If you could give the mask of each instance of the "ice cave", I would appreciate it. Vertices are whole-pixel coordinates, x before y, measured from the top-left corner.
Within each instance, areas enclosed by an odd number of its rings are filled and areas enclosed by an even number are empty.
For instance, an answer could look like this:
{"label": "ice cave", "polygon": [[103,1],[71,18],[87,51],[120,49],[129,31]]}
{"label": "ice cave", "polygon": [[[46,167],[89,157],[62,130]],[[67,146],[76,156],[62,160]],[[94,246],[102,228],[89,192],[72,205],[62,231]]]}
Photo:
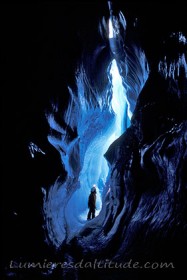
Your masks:
{"label": "ice cave", "polygon": [[[107,178],[109,174],[109,166],[104,156],[111,144],[124,133],[129,126],[130,122],[136,103],[137,98],[148,76],[148,66],[144,52],[137,46],[131,46],[129,55],[123,47],[126,28],[126,21],[121,11],[118,16],[111,15],[109,19],[103,19],[101,28],[108,30],[108,38],[110,43],[110,47],[107,51],[112,53],[107,62],[105,70],[97,73],[101,76],[105,75],[106,83],[101,90],[96,83],[93,87],[90,82],[93,78],[91,73],[87,73],[84,67],[84,62],[81,61],[76,72],[76,93],[68,86],[69,96],[69,104],[66,112],[58,112],[58,104],[54,104],[55,109],[55,113],[51,112],[47,117],[51,131],[48,137],[49,142],[59,151],[62,162],[67,172],[67,177],[63,183],[57,180],[51,188],[45,199],[44,205],[46,222],[50,240],[55,246],[59,247],[65,239],[70,240],[73,236],[77,235],[80,229],[87,224],[86,218],[88,210],[88,197],[93,184],[97,185],[96,216],[98,216],[102,207],[102,201],[109,189],[107,182]],[[69,132],[66,128],[61,127],[55,119],[55,115],[64,113],[65,125],[77,130],[77,134],[75,139],[70,139]],[[91,58],[94,61],[99,60],[104,47],[96,46]],[[91,63],[86,57],[85,62]]]}
{"label": "ice cave", "polygon": [[[124,279],[128,280],[157,279],[183,271],[185,264],[184,258],[187,248],[187,148],[187,34],[185,28],[186,12],[175,4],[169,13],[165,8],[160,8],[160,4],[154,4],[155,14],[150,13],[151,4],[133,4],[117,1],[105,1],[101,3],[75,3],[70,1],[65,4],[51,3],[40,4],[29,8],[21,18],[12,25],[9,39],[16,37],[14,50],[7,47],[9,58],[6,60],[14,71],[17,82],[9,84],[9,92],[14,93],[12,97],[8,93],[4,98],[4,117],[10,112],[15,125],[6,124],[4,151],[6,157],[11,159],[4,175],[6,187],[8,180],[11,186],[3,189],[5,218],[3,222],[3,237],[5,250],[7,254],[4,261],[4,279],[39,279],[43,280],[68,279],[83,280],[93,276],[97,279]],[[93,185],[96,185],[96,217],[87,221],[89,195]],[[173,21],[176,11],[180,11],[180,21]],[[15,93],[15,88],[19,88],[20,95]],[[13,168],[16,174],[11,176]]]}

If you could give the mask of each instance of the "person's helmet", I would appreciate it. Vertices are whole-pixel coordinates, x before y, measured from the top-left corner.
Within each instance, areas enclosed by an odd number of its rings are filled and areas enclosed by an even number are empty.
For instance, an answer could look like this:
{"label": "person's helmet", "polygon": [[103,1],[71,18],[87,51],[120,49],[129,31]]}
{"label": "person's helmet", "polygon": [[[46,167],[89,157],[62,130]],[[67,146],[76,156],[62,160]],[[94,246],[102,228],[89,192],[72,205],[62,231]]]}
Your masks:
{"label": "person's helmet", "polygon": [[96,192],[96,186],[94,184],[92,188],[91,187],[91,192]]}

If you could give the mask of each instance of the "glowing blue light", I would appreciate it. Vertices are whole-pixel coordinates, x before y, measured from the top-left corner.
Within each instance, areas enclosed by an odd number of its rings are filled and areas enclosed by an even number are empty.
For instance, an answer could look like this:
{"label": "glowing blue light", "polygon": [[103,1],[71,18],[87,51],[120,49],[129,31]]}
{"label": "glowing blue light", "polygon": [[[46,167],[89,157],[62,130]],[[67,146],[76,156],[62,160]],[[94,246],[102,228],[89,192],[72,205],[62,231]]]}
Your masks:
{"label": "glowing blue light", "polygon": [[126,90],[123,86],[122,79],[119,73],[119,72],[116,61],[114,59],[111,64],[111,68],[110,72],[112,76],[113,93],[112,98],[112,108],[116,115],[116,124],[115,135],[115,139],[119,137],[126,129],[129,125],[130,123],[130,119],[132,115],[127,115],[128,109],[128,105],[126,97]]}
{"label": "glowing blue light", "polygon": [[[50,232],[49,237],[52,241],[58,247],[64,238],[72,238],[82,227],[85,223],[88,210],[88,197],[93,184],[97,184],[97,199],[96,208],[97,206],[96,217],[99,213],[102,206],[102,194],[103,190],[109,170],[108,165],[104,157],[104,155],[111,144],[115,140],[123,133],[129,124],[129,118],[127,114],[127,108],[126,95],[115,59],[110,64],[109,70],[111,78],[112,88],[109,84],[106,89],[112,90],[111,99],[105,105],[105,109],[101,106],[91,106],[84,100],[85,96],[85,89],[81,79],[77,78],[77,83],[79,106],[73,111],[68,109],[65,116],[68,118],[77,116],[77,127],[78,137],[69,144],[65,143],[64,139],[65,131],[55,122],[54,118],[50,113],[48,120],[50,127],[62,136],[49,135],[48,141],[59,151],[63,163],[68,175],[67,179],[65,183],[56,182],[50,189],[50,198],[45,203],[45,210],[48,229]],[[70,160],[75,157],[80,167],[80,171],[77,175],[75,171],[75,161]],[[70,196],[68,193],[68,189],[73,190]],[[66,154],[63,153],[65,149]]]}
{"label": "glowing blue light", "polygon": [[114,36],[114,32],[112,24],[112,20],[110,18],[109,21],[109,25],[108,23],[109,29],[109,38],[113,38]]}
{"label": "glowing blue light", "polygon": [[[111,78],[112,84],[112,98],[111,103],[112,111],[110,114],[110,119],[112,115],[112,121],[108,120],[108,116],[109,112],[99,112],[95,109],[91,112],[90,119],[89,127],[86,131],[84,126],[85,135],[84,133],[84,139],[82,142],[86,141],[85,138],[91,139],[90,144],[89,144],[85,153],[84,158],[82,169],[80,173],[79,179],[81,186],[81,190],[84,189],[84,193],[88,193],[91,187],[95,181],[98,186],[97,205],[97,209],[100,210],[101,209],[102,191],[103,185],[105,184],[108,173],[108,165],[104,157],[104,155],[113,141],[117,139],[126,129],[130,123],[127,114],[127,104],[125,94],[125,90],[122,83],[122,79],[119,73],[117,65],[114,59],[111,64],[110,71]],[[98,183],[102,181],[102,184]]]}

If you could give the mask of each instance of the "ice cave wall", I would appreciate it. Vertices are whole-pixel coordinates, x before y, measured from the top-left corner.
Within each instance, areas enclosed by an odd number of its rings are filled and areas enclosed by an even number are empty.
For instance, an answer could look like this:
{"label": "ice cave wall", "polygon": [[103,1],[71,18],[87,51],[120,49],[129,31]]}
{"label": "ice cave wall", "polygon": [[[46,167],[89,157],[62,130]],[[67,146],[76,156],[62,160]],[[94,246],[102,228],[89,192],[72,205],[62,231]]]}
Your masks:
{"label": "ice cave wall", "polygon": [[[186,175],[187,165],[187,101],[186,94],[187,84],[186,51],[186,41],[181,43],[180,32],[170,36],[168,46],[170,50],[174,44],[172,61],[166,54],[168,69],[173,60],[177,66],[173,74],[165,76],[158,66],[153,68],[145,85],[138,99],[131,125],[122,136],[112,143],[105,156],[109,163],[111,168],[110,176],[108,180],[109,191],[105,199],[105,207],[102,213],[97,219],[96,223],[83,229],[80,235],[72,241],[82,255],[92,259],[99,256],[104,259],[108,257],[120,261],[124,261],[134,257],[142,260],[151,259],[149,260],[172,259],[178,268],[182,269],[184,264],[181,252],[185,254],[187,235],[187,215],[186,195],[187,179]],[[182,48],[182,53],[175,51]],[[184,62],[179,64],[182,56]],[[181,46],[176,49],[176,45]]]}

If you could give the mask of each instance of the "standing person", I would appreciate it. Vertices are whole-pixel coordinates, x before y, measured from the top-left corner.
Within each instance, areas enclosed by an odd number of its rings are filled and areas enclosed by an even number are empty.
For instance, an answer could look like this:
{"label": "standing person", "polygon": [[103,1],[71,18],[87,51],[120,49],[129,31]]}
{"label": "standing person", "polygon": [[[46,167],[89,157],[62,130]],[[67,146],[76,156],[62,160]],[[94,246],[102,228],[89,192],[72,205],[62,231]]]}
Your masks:
{"label": "standing person", "polygon": [[87,216],[87,220],[89,220],[95,218],[96,202],[96,185],[93,185],[92,189],[91,187],[91,192],[88,199],[88,205],[89,211]]}

